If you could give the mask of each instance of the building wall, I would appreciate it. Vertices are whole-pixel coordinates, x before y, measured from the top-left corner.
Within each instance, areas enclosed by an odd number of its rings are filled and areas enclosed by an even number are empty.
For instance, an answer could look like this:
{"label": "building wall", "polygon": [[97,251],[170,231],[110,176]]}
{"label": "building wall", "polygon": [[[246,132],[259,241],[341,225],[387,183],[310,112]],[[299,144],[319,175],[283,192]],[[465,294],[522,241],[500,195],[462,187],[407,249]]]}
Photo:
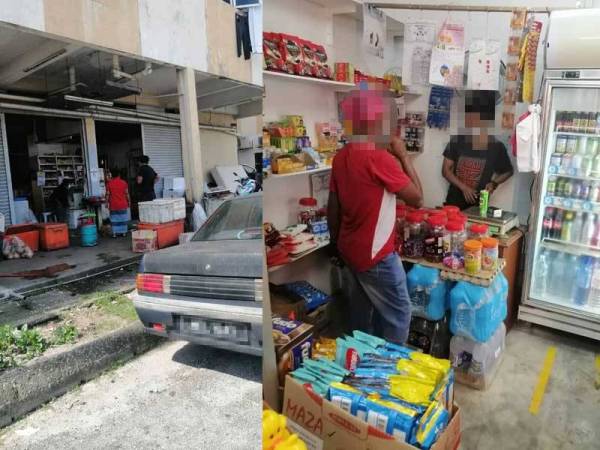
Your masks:
{"label": "building wall", "polygon": [[204,169],[204,174],[207,181],[211,179],[210,170],[217,165],[238,165],[237,142],[237,138],[233,134],[215,130],[209,130],[200,128],[200,136],[202,159],[202,166]]}
{"label": "building wall", "polygon": [[47,33],[52,37],[145,58],[182,67],[190,67],[195,70],[215,74],[250,83],[261,83],[256,73],[253,80],[253,60],[256,67],[257,59],[247,60],[237,57],[235,25],[235,9],[221,0],[19,0],[0,0],[0,21],[39,32]]}

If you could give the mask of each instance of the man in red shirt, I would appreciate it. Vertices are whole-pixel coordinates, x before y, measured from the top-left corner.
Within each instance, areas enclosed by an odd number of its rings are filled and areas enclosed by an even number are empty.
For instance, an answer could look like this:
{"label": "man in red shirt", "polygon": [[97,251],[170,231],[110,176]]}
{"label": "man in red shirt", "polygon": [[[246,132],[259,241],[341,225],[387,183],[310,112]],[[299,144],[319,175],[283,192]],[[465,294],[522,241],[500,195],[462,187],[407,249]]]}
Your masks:
{"label": "man in red shirt", "polygon": [[351,328],[369,332],[396,343],[404,343],[408,336],[411,313],[411,306],[406,285],[406,275],[394,246],[395,238],[396,200],[400,199],[409,205],[418,207],[422,206],[422,191],[421,184],[402,140],[390,137],[395,129],[395,104],[387,93],[379,89],[370,89],[354,92],[342,102],[341,107],[345,130],[349,143],[337,153],[333,161],[328,208],[328,221],[333,245],[337,245],[339,255],[344,264],[343,289],[350,304]]}
{"label": "man in red shirt", "polygon": [[120,178],[120,170],[116,168],[111,168],[111,178],[107,183],[106,188],[110,213],[111,217],[111,222],[113,237],[117,234],[125,235],[127,232],[127,210],[130,205],[130,201],[127,182]]}

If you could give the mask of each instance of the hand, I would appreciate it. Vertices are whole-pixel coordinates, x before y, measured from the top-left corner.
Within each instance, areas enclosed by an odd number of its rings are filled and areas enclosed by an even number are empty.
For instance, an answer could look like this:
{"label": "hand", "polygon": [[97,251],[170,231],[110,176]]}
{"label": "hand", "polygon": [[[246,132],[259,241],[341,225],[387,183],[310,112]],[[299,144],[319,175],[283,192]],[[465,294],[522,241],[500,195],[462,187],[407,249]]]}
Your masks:
{"label": "hand", "polygon": [[396,136],[393,136],[391,142],[390,151],[392,155],[401,160],[408,156],[408,154],[404,140]]}
{"label": "hand", "polygon": [[486,190],[488,191],[490,195],[495,191],[498,186],[495,182],[490,182],[486,184],[485,189]]}
{"label": "hand", "polygon": [[477,196],[477,192],[473,189],[469,187],[466,187],[462,189],[462,191],[463,195],[468,204],[476,204],[478,201]]}

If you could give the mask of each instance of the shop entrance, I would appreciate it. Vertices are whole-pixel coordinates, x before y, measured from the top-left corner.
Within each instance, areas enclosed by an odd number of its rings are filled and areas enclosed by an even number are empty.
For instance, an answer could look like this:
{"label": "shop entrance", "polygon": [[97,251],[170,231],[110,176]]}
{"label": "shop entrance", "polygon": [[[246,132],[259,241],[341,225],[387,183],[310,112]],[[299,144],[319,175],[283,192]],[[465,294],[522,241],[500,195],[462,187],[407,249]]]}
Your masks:
{"label": "shop entrance", "polygon": [[112,169],[117,169],[122,179],[128,183],[132,202],[131,209],[132,215],[137,218],[137,201],[135,197],[135,190],[137,171],[139,166],[140,158],[143,154],[141,124],[135,124],[99,121],[95,121],[97,149],[98,153],[98,163],[105,175],[105,179],[107,179]]}
{"label": "shop entrance", "polygon": [[53,195],[64,180],[64,188],[69,192],[70,208],[76,209],[82,207],[72,202],[81,202],[84,194],[85,178],[85,168],[82,147],[82,124],[80,120],[15,114],[5,114],[5,121],[11,177],[14,200],[14,214],[13,223],[33,222],[32,212],[37,221],[44,221],[44,213],[56,213]]}

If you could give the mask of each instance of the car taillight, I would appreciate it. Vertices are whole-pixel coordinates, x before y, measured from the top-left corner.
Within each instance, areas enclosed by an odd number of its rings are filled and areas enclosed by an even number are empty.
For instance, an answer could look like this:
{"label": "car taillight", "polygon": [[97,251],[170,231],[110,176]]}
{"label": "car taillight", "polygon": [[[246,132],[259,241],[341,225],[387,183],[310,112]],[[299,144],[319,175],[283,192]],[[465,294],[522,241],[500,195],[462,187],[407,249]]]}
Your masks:
{"label": "car taillight", "polygon": [[152,323],[151,325],[152,329],[156,330],[157,331],[164,332],[165,330],[165,325],[160,323]]}
{"label": "car taillight", "polygon": [[159,293],[170,294],[170,288],[171,276],[167,275],[153,274],[142,274],[137,274],[137,279],[136,283],[138,291],[141,292]]}

